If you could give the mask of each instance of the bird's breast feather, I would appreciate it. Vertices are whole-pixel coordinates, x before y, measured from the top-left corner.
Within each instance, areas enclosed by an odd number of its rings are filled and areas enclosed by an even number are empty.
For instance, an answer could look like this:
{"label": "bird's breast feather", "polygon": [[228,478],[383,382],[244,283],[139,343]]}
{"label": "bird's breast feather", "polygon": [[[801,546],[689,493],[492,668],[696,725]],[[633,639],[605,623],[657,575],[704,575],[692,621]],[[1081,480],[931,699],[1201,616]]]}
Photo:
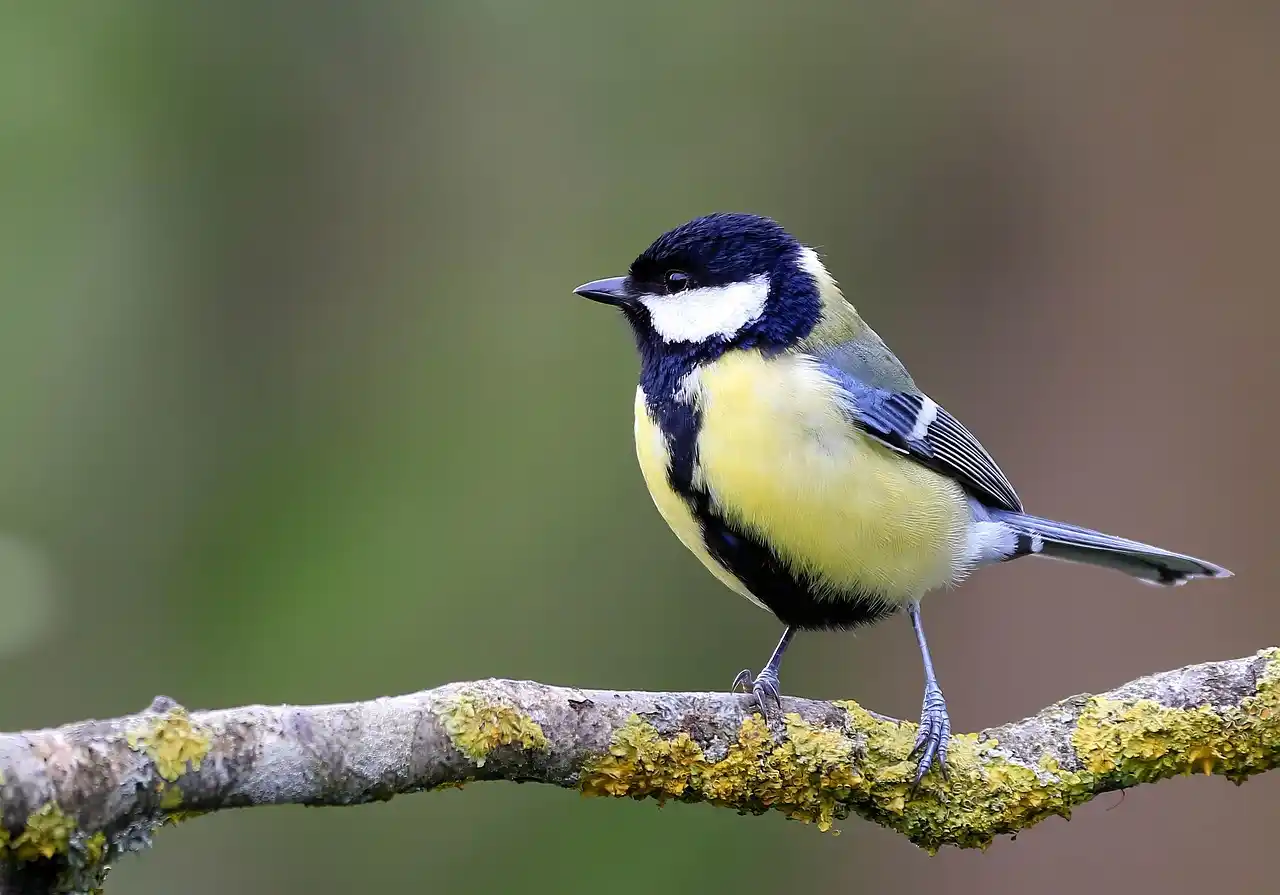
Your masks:
{"label": "bird's breast feather", "polygon": [[699,368],[685,388],[699,415],[694,485],[705,490],[725,518],[762,539],[792,568],[823,580],[837,590],[856,587],[907,598],[951,581],[956,575],[956,557],[962,554],[969,518],[963,490],[954,482],[899,455],[852,426],[841,409],[838,384],[804,355],[764,356],[756,352],[734,352]]}

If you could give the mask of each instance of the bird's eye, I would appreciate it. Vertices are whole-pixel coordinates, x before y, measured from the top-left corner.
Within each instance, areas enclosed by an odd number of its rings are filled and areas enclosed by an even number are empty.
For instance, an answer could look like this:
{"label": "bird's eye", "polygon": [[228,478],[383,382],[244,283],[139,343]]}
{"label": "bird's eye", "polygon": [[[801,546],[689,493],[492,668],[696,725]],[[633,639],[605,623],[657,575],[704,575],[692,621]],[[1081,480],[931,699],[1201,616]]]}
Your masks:
{"label": "bird's eye", "polygon": [[664,284],[668,294],[673,294],[681,292],[688,288],[691,282],[689,275],[682,271],[677,270],[667,271],[664,280]]}

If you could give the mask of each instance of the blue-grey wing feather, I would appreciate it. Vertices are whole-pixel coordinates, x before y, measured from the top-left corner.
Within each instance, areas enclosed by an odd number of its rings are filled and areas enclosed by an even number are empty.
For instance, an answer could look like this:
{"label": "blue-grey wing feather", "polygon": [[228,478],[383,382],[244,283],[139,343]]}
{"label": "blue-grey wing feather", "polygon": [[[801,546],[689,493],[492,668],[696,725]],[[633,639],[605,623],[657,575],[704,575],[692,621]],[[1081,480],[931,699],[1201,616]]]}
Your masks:
{"label": "blue-grey wing feather", "polygon": [[1023,512],[1022,502],[1008,479],[974,435],[946,410],[916,389],[902,391],[867,384],[858,377],[823,359],[823,366],[843,388],[850,420],[865,432],[887,446],[938,472],[953,478],[987,505],[1015,512]]}

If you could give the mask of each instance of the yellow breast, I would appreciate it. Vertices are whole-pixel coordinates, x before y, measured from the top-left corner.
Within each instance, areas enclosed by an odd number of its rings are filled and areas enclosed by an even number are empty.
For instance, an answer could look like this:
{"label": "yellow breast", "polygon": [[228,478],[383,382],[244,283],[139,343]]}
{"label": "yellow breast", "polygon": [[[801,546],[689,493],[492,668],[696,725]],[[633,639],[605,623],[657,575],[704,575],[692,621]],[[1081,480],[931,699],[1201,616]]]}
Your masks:
{"label": "yellow breast", "polygon": [[[701,413],[694,484],[706,490],[724,518],[768,544],[794,572],[804,572],[824,583],[824,591],[834,598],[842,591],[870,590],[894,600],[911,599],[954,580],[960,574],[969,514],[962,489],[952,481],[906,459],[859,433],[843,416],[835,399],[837,387],[813,362],[792,354],[767,359],[757,352],[735,351],[693,373],[684,391]],[[667,456],[661,435],[638,392],[636,410],[637,449],[643,474],[661,514],[679,537],[722,581],[746,596],[744,586],[705,553],[698,526],[684,502],[666,483]]]}
{"label": "yellow breast", "polygon": [[758,605],[763,606],[733,574],[718,563],[706,549],[700,528],[684,498],[677,494],[670,486],[667,479],[670,457],[661,429],[648,412],[644,390],[638,386],[635,401],[635,437],[637,456],[644,480],[659,513],[681,542],[725,585]]}

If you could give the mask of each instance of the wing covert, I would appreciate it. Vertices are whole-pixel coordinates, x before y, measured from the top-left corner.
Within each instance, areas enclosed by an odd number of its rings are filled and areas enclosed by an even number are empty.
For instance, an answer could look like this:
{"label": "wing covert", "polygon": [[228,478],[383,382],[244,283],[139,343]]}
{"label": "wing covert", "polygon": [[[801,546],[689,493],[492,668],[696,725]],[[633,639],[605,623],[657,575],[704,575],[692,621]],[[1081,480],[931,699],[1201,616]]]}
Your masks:
{"label": "wing covert", "polygon": [[974,435],[946,410],[923,393],[898,391],[867,385],[840,369],[823,363],[824,368],[844,389],[847,412],[855,425],[885,445],[957,481],[990,506],[1022,513],[1022,502],[1008,479]]}

